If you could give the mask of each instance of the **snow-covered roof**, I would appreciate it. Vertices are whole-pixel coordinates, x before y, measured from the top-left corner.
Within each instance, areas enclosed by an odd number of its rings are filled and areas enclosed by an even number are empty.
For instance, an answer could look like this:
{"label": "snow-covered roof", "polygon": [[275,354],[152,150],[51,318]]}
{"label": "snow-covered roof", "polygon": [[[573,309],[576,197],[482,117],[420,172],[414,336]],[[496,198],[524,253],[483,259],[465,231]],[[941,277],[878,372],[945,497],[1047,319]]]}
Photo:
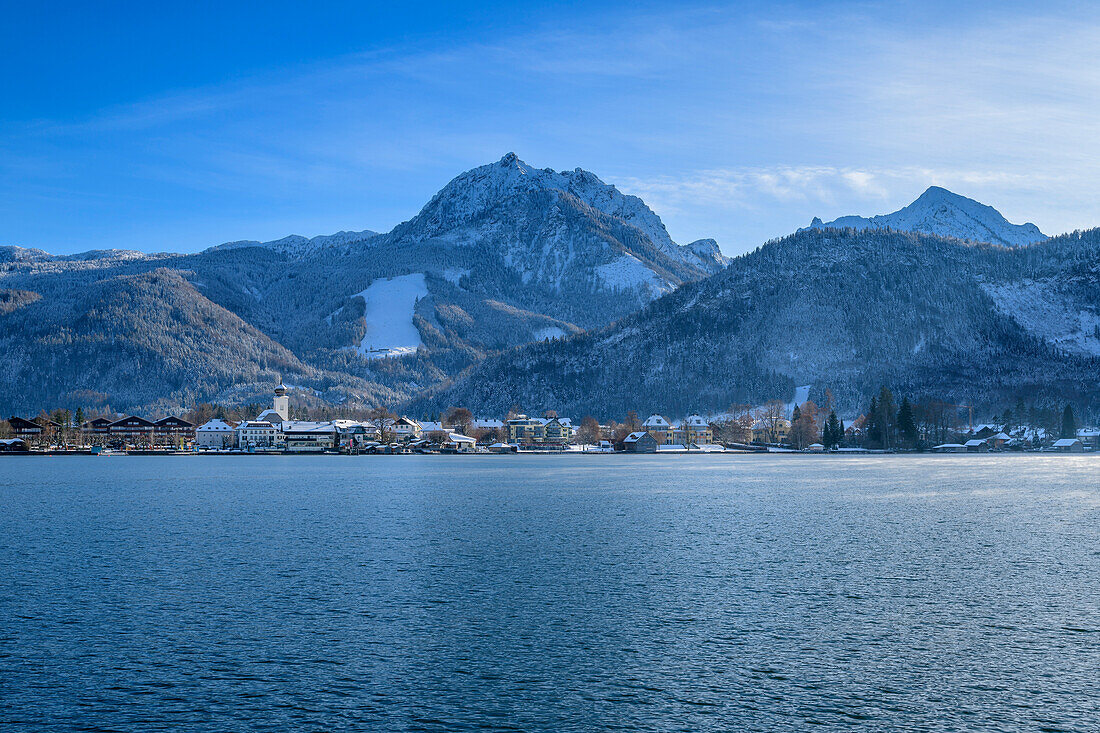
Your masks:
{"label": "snow-covered roof", "polygon": [[367,421],[363,421],[347,419],[336,419],[328,422],[334,426],[340,428],[357,427],[361,426],[364,427],[369,426],[372,428],[376,427]]}
{"label": "snow-covered roof", "polygon": [[444,429],[441,422],[437,421],[421,421],[420,423],[422,431],[427,432],[434,432],[443,431]]}
{"label": "snow-covered roof", "polygon": [[987,441],[982,439],[972,439],[965,442],[965,447],[978,447],[987,444]]}
{"label": "snow-covered roof", "polygon": [[476,439],[459,433],[451,433],[448,438],[448,442],[457,443],[472,443],[476,444]]}
{"label": "snow-covered roof", "polygon": [[284,421],[280,413],[273,409],[266,409],[257,416],[256,420],[264,420],[275,423]]}
{"label": "snow-covered roof", "polygon": [[965,448],[966,446],[962,444],[954,443],[945,443],[933,447],[933,450],[944,449],[949,449]]}
{"label": "snow-covered roof", "polygon": [[480,429],[489,429],[500,428],[504,426],[504,422],[497,419],[476,419],[472,422],[474,427]]}
{"label": "snow-covered roof", "polygon": [[288,433],[330,433],[336,431],[336,426],[330,421],[285,421],[282,425],[283,432]]}
{"label": "snow-covered roof", "polygon": [[1081,443],[1082,442],[1075,438],[1064,438],[1058,440],[1053,443],[1054,447],[1070,447]]}
{"label": "snow-covered roof", "polygon": [[662,416],[658,414],[654,414],[647,418],[643,423],[643,427],[650,428],[666,428],[670,426],[670,422]]}
{"label": "snow-covered roof", "polygon": [[704,428],[708,426],[708,422],[696,413],[685,418],[681,423],[682,426]]}
{"label": "snow-covered roof", "polygon": [[1006,441],[1011,439],[1012,437],[1003,432],[1000,432],[992,437],[995,440],[999,440]]}
{"label": "snow-covered roof", "polygon": [[540,418],[536,419],[537,422],[544,426],[556,420],[558,422],[562,425],[568,427],[572,427],[572,423],[571,419],[562,417],[556,418]]}
{"label": "snow-covered roof", "polygon": [[333,426],[338,432],[345,433],[358,434],[369,433],[373,434],[378,432],[378,428],[372,423],[365,421],[361,422],[355,421],[334,421]]}
{"label": "snow-covered roof", "polygon": [[226,432],[231,431],[235,428],[235,424],[219,419],[213,419],[196,428],[196,432]]}
{"label": "snow-covered roof", "polygon": [[251,421],[245,421],[238,425],[238,429],[274,429],[275,426],[271,423],[264,420],[255,420]]}
{"label": "snow-covered roof", "polygon": [[1077,430],[1076,434],[1079,438],[1094,437],[1100,437],[1100,429],[1094,428],[1084,428]]}
{"label": "snow-covered roof", "polygon": [[624,443],[630,443],[635,442],[640,439],[647,434],[644,430],[639,432],[630,433],[624,440]]}

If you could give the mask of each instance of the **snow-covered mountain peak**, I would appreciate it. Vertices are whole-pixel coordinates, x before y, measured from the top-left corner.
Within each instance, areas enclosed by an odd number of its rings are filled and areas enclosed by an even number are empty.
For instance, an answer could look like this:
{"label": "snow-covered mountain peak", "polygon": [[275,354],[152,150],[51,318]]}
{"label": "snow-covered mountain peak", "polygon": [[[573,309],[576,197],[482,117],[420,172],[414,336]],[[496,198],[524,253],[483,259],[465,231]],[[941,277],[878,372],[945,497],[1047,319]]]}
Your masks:
{"label": "snow-covered mountain peak", "polygon": [[1040,241],[1047,238],[1034,224],[1028,223],[1018,225],[1008,222],[996,209],[938,186],[930,186],[911,204],[893,213],[869,217],[845,216],[825,224],[816,216],[808,228],[890,229],[920,232],[1008,246],[1020,246]]}
{"label": "snow-covered mountain peak", "polygon": [[927,204],[945,201],[961,202],[972,201],[972,200],[952,192],[947,189],[933,185],[927,188],[916,200],[914,203],[923,202]]}
{"label": "snow-covered mountain peak", "polygon": [[525,164],[520,160],[515,152],[509,152],[503,156],[499,162],[500,167],[526,168]]}
{"label": "snow-covered mountain peak", "polygon": [[723,267],[727,265],[729,261],[721,252],[716,240],[710,238],[706,238],[695,241],[683,246],[687,250],[696,256],[702,263],[707,263],[708,267]]}
{"label": "snow-covered mountain peak", "polygon": [[702,256],[690,247],[682,247],[673,242],[660,218],[638,197],[622,193],[613,185],[605,183],[595,174],[581,168],[559,172],[549,168],[536,168],[526,163],[512,151],[495,163],[478,167],[461,174],[448,183],[413,219],[398,226],[392,234],[399,239],[409,241],[458,236],[465,242],[471,225],[478,228],[492,227],[505,222],[510,226],[545,218],[545,208],[566,198],[636,228],[662,253],[678,262],[710,272],[724,264],[724,260],[714,258],[709,250]]}

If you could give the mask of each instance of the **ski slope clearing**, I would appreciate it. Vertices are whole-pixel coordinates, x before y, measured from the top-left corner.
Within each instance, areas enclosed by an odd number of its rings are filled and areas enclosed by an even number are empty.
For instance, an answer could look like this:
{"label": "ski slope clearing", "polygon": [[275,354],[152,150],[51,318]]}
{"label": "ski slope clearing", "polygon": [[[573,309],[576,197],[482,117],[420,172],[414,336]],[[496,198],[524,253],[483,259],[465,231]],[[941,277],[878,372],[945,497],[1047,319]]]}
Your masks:
{"label": "ski slope clearing", "polygon": [[421,298],[427,297],[428,293],[423,272],[384,279],[376,279],[369,287],[352,297],[363,297],[365,305],[366,332],[357,350],[359,354],[367,358],[385,358],[415,353],[418,347],[422,345],[420,334],[413,322],[414,309],[417,301]]}

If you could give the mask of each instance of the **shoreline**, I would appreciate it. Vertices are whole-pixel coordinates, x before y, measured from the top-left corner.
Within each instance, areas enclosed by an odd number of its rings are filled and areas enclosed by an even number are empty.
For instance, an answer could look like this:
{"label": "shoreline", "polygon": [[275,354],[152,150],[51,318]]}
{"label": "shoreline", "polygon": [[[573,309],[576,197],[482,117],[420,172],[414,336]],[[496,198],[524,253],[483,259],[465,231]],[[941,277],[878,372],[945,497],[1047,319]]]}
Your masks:
{"label": "shoreline", "polygon": [[444,453],[438,452],[418,453],[351,453],[331,451],[270,451],[258,452],[236,451],[195,451],[129,450],[110,453],[95,453],[85,450],[22,451],[0,451],[0,457],[73,457],[78,456],[97,457],[275,457],[317,456],[336,457],[468,456],[495,457],[520,456],[728,456],[811,456],[834,457],[897,456],[993,456],[998,457],[1036,455],[1048,456],[1055,455],[1077,456],[1100,455],[1100,451],[1073,452],[1052,450],[960,452],[910,451],[885,451],[881,450],[849,451],[752,450],[729,449],[722,451],[660,451],[653,453],[639,453],[628,451],[541,451]]}

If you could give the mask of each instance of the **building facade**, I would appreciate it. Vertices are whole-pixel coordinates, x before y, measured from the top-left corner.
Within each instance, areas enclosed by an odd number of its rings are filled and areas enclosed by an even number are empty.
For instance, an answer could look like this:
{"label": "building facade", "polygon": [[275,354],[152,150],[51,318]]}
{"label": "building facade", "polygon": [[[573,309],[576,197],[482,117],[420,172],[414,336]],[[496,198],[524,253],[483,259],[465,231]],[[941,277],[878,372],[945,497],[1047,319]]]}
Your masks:
{"label": "building facade", "polygon": [[669,421],[659,414],[655,414],[648,417],[642,424],[642,429],[653,437],[658,445],[665,445],[674,443],[673,429]]}
{"label": "building facade", "polygon": [[697,444],[695,445],[713,444],[713,432],[708,422],[696,413],[684,419],[673,431],[673,443],[685,445]]}
{"label": "building facade", "polygon": [[236,428],[236,445],[243,450],[268,449],[276,448],[280,442],[281,434],[278,428],[270,422],[265,420],[252,420],[240,423]]}
{"label": "building facade", "polygon": [[226,450],[236,447],[236,424],[231,422],[219,419],[213,419],[196,428],[196,446],[207,449]]}
{"label": "building facade", "polygon": [[567,418],[537,418],[519,415],[509,420],[503,425],[507,432],[507,441],[513,444],[532,447],[560,447],[572,442],[575,432],[571,420]]}

